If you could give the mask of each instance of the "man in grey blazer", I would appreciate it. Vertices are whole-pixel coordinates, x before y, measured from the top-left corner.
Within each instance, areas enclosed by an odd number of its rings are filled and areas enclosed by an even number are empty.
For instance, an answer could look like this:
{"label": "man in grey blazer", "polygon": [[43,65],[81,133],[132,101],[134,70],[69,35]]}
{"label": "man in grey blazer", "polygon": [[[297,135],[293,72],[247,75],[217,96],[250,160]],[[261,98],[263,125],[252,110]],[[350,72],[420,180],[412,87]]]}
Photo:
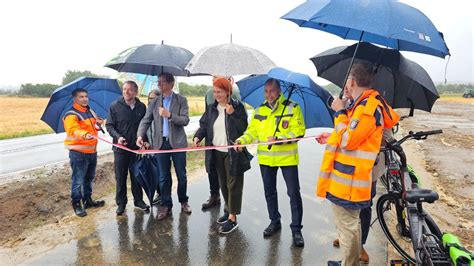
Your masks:
{"label": "man in grey blazer", "polygon": [[[149,103],[145,116],[141,121],[138,130],[136,143],[139,147],[143,147],[146,136],[146,132],[154,120],[153,149],[168,150],[187,147],[187,139],[184,128],[189,122],[188,104],[186,98],[173,92],[175,80],[172,74],[166,72],[159,75],[158,80],[158,86],[162,94]],[[170,216],[173,204],[171,194],[172,183],[171,172],[171,159],[177,175],[178,185],[178,196],[182,212],[190,214],[192,210],[188,203],[187,188],[186,163],[186,152],[173,152],[171,153],[159,153],[155,155],[157,159],[160,173],[160,185],[162,204],[162,208],[160,208],[157,219],[162,220]]]}

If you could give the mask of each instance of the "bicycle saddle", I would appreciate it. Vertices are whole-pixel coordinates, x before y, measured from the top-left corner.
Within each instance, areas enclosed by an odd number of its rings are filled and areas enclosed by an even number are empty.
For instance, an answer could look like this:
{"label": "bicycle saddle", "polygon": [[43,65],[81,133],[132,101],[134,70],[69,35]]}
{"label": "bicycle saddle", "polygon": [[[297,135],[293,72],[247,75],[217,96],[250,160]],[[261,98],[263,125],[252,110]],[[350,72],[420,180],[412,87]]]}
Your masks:
{"label": "bicycle saddle", "polygon": [[423,202],[432,203],[440,198],[437,192],[432,190],[415,188],[406,192],[406,200],[411,203]]}

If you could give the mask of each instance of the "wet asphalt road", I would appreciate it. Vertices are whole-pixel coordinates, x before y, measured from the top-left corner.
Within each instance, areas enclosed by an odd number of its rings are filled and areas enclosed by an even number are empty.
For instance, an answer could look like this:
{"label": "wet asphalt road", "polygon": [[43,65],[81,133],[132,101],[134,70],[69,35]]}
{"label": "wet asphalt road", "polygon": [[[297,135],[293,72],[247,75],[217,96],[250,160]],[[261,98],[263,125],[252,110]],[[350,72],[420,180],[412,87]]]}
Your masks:
{"label": "wet asphalt road", "polygon": [[[223,207],[204,212],[200,210],[201,203],[208,197],[208,182],[205,176],[188,186],[189,201],[194,213],[188,215],[180,213],[179,205],[176,194],[173,194],[174,205],[172,218],[162,221],[156,221],[157,210],[147,214],[133,209],[129,203],[125,216],[115,217],[114,208],[109,210],[111,219],[96,222],[96,230],[88,236],[60,245],[46,253],[27,262],[34,265],[57,264],[159,264],[197,265],[212,264],[250,265],[326,265],[328,259],[334,260],[340,258],[338,249],[332,247],[332,242],[336,235],[328,202],[315,197],[314,192],[323,147],[311,139],[300,141],[300,183],[304,207],[302,232],[305,239],[305,248],[296,248],[292,246],[289,200],[281,173],[278,180],[279,206],[282,217],[282,231],[270,239],[264,239],[262,233],[269,221],[257,159],[252,159],[252,169],[245,174],[242,214],[238,216],[239,228],[230,234],[225,236],[218,234],[219,225],[215,222],[221,214]],[[386,249],[387,243],[377,222],[371,231],[366,248],[371,256],[371,265],[386,265]],[[314,135],[316,131],[310,130],[306,135]]]}

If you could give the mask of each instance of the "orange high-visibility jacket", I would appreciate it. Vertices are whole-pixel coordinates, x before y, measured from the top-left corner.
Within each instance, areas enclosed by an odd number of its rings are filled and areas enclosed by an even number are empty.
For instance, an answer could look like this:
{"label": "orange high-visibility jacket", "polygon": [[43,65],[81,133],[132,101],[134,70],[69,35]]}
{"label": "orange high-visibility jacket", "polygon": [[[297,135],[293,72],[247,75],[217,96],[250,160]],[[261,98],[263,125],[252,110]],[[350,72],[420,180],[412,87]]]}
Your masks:
{"label": "orange high-visibility jacket", "polygon": [[67,136],[64,142],[66,149],[73,150],[85,153],[96,153],[97,139],[91,139],[89,140],[85,139],[86,132],[96,137],[98,134],[96,127],[96,119],[94,118],[93,111],[74,103],[72,108],[68,111],[67,111],[63,117],[64,126]]}
{"label": "orange high-visibility jacket", "polygon": [[371,173],[376,157],[380,150],[382,137],[382,132],[383,128],[391,128],[399,121],[399,117],[380,95],[377,91],[371,89],[363,92],[350,109],[341,112],[337,112],[334,121],[335,128],[328,139],[319,175],[317,189],[317,195],[326,198],[328,193],[337,198],[343,201],[349,202],[364,202],[370,200],[371,196]]}

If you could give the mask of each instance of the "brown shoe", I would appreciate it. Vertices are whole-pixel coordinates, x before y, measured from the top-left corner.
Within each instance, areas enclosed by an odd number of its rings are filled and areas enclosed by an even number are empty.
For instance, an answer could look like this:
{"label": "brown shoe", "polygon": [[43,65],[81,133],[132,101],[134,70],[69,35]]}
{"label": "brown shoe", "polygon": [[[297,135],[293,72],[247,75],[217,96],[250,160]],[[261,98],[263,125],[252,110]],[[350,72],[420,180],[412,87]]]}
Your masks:
{"label": "brown shoe", "polygon": [[191,214],[192,212],[192,210],[190,206],[187,202],[183,203],[181,205],[181,211],[187,214]]}
{"label": "brown shoe", "polygon": [[362,246],[362,250],[361,248],[359,259],[361,263],[368,264],[369,262],[369,256],[365,249]]}
{"label": "brown shoe", "polygon": [[333,242],[333,246],[336,247],[340,247],[339,239],[335,239]]}
{"label": "brown shoe", "polygon": [[163,220],[171,215],[171,209],[167,207],[163,207],[159,209],[159,214],[158,212],[157,220],[159,221]]}
{"label": "brown shoe", "polygon": [[206,202],[202,204],[202,210],[204,210],[212,208],[220,205],[221,202],[220,197],[219,195],[211,195]]}

